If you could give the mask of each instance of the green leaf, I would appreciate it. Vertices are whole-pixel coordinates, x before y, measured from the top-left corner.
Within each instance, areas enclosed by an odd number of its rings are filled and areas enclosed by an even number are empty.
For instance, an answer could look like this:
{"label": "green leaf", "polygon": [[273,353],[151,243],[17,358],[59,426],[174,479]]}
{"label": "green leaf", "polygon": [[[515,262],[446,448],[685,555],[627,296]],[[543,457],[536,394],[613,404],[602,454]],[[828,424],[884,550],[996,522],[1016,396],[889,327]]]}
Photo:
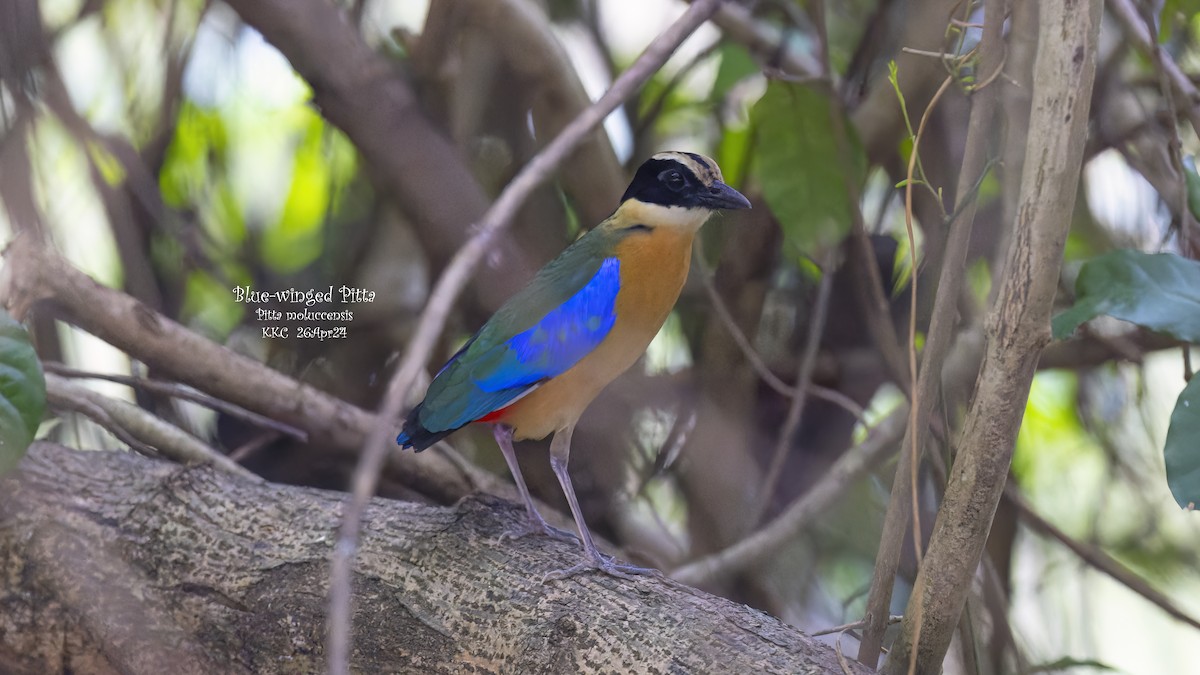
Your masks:
{"label": "green leaf", "polygon": [[758,64],[746,49],[737,43],[725,42],[717,49],[720,56],[720,63],[711,93],[713,100],[720,100],[738,83],[747,77],[759,73],[760,69]]}
{"label": "green leaf", "polygon": [[1200,342],[1200,263],[1172,254],[1149,254],[1138,251],[1122,249],[1085,262],[1076,283],[1075,305],[1053,318],[1053,336],[1059,340],[1069,335],[1081,324],[1101,314],[1106,314],[1188,342]]}
{"label": "green leaf", "polygon": [[1193,377],[1179,397],[1172,413],[1164,447],[1167,481],[1173,495],[1181,508],[1194,509],[1200,502],[1200,377]]}
{"label": "green leaf", "polygon": [[[834,132],[831,102],[827,94],[807,85],[772,80],[751,113],[755,135],[757,172],[767,204],[782,226],[786,244],[804,252],[833,245],[849,231],[852,205],[847,187],[851,182],[860,186],[865,179],[866,161],[861,145],[852,134],[850,124],[843,118],[842,125],[852,157],[840,158],[842,149]],[[853,176],[844,176],[844,166],[852,167]]]}
{"label": "green leaf", "polygon": [[44,379],[40,363],[24,328],[4,311],[0,309],[0,474],[12,469],[24,454],[33,439],[45,409],[46,392]]}
{"label": "green leaf", "polygon": [[0,398],[0,477],[13,469],[24,455],[32,439],[19,414],[10,402]]}

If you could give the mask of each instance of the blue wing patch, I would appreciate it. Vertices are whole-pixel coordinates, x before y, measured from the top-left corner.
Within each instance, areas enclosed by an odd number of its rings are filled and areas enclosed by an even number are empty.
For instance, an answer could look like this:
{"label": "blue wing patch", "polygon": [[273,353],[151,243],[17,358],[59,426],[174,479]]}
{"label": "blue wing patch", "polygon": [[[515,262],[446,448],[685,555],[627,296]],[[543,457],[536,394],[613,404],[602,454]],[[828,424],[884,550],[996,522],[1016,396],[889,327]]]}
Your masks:
{"label": "blue wing patch", "polygon": [[548,313],[537,324],[507,340],[508,352],[500,363],[485,376],[473,378],[478,387],[486,392],[494,392],[533,384],[565,372],[598,346],[609,333],[615,322],[615,301],[620,288],[619,263],[618,258],[607,258],[588,283],[564,303]]}
{"label": "blue wing patch", "polygon": [[474,338],[440,370],[431,386],[419,415],[420,427],[435,432],[456,429],[509,405],[541,382],[565,372],[598,346],[607,336],[616,321],[615,305],[620,286],[620,260],[607,257],[588,282],[564,302],[548,312],[532,326],[502,342],[489,346]]}

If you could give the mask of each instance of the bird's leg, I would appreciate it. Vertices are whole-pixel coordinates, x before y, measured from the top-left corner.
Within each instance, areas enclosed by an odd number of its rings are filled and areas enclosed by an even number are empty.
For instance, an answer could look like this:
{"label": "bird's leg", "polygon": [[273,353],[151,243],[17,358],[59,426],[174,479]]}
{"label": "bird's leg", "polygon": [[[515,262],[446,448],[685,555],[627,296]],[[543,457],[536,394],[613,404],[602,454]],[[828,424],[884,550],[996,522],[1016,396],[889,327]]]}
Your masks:
{"label": "bird's leg", "polygon": [[529,534],[545,534],[553,538],[565,541],[576,541],[575,537],[570,533],[552,526],[544,519],[538,511],[532,499],[520,469],[513,445],[512,437],[513,431],[511,427],[503,424],[493,424],[493,433],[512,475],[527,510],[528,520],[527,527],[520,532],[512,533],[506,533],[502,538],[517,538]]}
{"label": "bird's leg", "polygon": [[574,424],[556,432],[551,443],[550,456],[551,464],[567,499],[579,531],[583,548],[590,560],[572,567],[547,573],[543,578],[543,582],[566,578],[589,571],[597,570],[613,576],[628,579],[633,575],[661,575],[658,570],[613,562],[613,558],[601,554],[595,545],[577,499],[567,468],[570,450],[570,444]]}

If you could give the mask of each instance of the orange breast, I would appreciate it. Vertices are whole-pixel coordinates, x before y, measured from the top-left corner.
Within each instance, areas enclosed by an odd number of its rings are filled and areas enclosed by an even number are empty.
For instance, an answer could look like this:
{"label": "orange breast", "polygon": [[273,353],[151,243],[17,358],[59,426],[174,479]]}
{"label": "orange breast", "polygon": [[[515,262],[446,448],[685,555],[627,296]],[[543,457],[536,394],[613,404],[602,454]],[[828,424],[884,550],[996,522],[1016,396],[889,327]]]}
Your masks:
{"label": "orange breast", "polygon": [[694,231],[661,226],[648,233],[635,232],[617,244],[616,255],[620,261],[621,287],[615,302],[616,317],[612,330],[600,345],[571,368],[504,410],[496,421],[511,425],[516,439],[539,439],[575,423],[589,404],[603,388],[636,362],[661,327],[678,297],[688,273]]}

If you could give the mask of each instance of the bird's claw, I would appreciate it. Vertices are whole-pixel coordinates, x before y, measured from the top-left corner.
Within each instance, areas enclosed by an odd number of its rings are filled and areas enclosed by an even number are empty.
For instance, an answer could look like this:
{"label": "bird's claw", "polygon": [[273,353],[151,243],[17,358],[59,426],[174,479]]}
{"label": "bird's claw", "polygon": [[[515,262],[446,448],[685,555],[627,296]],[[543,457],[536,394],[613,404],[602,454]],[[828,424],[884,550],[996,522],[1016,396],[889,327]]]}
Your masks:
{"label": "bird's claw", "polygon": [[660,570],[627,564],[616,563],[611,556],[600,554],[598,558],[593,558],[571,567],[552,571],[544,575],[542,579],[543,584],[552,581],[562,580],[585,573],[594,572],[599,572],[618,578],[632,581],[638,576],[663,577]]}

